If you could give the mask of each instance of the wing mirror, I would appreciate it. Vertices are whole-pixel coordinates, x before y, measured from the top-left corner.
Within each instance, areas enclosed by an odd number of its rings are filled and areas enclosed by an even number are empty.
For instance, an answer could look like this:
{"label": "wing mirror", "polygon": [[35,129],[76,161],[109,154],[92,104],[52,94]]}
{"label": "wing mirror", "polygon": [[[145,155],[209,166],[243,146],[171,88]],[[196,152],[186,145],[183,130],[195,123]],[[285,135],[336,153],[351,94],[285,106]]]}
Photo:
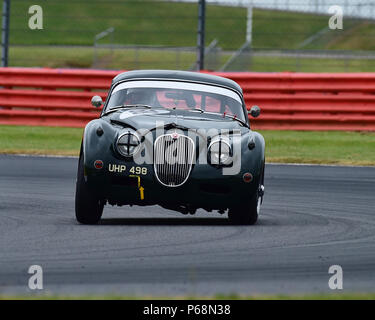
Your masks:
{"label": "wing mirror", "polygon": [[93,96],[91,100],[91,104],[96,108],[98,108],[102,106],[103,104],[102,98],[99,96]]}
{"label": "wing mirror", "polygon": [[261,112],[261,110],[259,106],[255,105],[251,107],[250,111],[248,111],[248,114],[255,118],[259,116]]}

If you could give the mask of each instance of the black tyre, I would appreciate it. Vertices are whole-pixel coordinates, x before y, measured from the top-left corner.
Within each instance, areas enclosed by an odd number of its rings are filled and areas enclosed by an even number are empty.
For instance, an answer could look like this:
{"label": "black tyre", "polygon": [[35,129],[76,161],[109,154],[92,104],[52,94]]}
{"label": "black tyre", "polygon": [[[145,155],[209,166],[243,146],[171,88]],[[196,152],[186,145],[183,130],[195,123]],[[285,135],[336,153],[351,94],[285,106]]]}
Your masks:
{"label": "black tyre", "polygon": [[249,202],[243,205],[229,209],[228,216],[229,220],[232,224],[239,225],[252,225],[257,222],[260,206],[260,201],[259,194],[257,191],[252,197]]}
{"label": "black tyre", "polygon": [[79,159],[79,164],[78,169],[76,186],[75,207],[76,217],[77,221],[83,224],[97,224],[101,218],[103,211],[104,206],[104,202],[99,199],[93,195],[90,191],[84,178],[84,169],[83,156]]}
{"label": "black tyre", "polygon": [[264,158],[261,172],[261,176],[259,181],[259,185],[257,190],[248,203],[229,209],[228,214],[229,221],[233,224],[240,225],[253,225],[257,222],[260,211],[260,207],[262,203],[264,194],[264,182],[265,162]]}

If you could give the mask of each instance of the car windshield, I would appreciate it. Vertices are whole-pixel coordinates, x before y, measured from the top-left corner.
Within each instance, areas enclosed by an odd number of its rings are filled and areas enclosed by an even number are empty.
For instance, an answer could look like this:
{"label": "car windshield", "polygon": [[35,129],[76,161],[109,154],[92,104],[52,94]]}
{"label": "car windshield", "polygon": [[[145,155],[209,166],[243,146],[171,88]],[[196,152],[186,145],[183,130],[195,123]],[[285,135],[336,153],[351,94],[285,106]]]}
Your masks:
{"label": "car windshield", "polygon": [[181,110],[197,110],[204,112],[223,114],[237,118],[245,122],[246,120],[241,98],[236,92],[225,88],[202,84],[172,81],[129,81],[118,84],[113,90],[107,105],[106,111],[121,106],[147,105],[153,108],[161,108]]}

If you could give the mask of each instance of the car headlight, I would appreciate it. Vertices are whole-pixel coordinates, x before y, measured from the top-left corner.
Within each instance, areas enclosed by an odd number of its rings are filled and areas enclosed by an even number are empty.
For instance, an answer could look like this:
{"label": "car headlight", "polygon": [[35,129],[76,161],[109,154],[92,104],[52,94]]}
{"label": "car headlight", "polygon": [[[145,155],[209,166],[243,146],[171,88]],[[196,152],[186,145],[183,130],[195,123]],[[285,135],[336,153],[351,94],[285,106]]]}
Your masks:
{"label": "car headlight", "polygon": [[231,160],[232,150],[230,144],[226,141],[222,139],[221,139],[211,142],[208,148],[208,158],[209,162],[213,165],[228,165],[230,164],[232,159]]}
{"label": "car headlight", "polygon": [[141,146],[141,140],[137,134],[132,130],[128,130],[119,135],[116,145],[118,151],[121,155],[126,157],[130,157],[134,155],[140,150]]}

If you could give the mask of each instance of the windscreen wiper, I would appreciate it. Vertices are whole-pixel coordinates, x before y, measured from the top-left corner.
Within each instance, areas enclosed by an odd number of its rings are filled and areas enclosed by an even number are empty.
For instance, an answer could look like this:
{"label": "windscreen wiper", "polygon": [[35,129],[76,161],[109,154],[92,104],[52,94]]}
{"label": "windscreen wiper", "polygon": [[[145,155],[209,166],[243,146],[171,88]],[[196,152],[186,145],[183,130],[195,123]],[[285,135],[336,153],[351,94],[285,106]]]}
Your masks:
{"label": "windscreen wiper", "polygon": [[151,109],[152,107],[148,105],[142,104],[131,104],[126,105],[116,106],[112,108],[105,112],[102,116],[104,116],[113,112],[117,111],[121,109],[128,108],[144,108]]}
{"label": "windscreen wiper", "polygon": [[200,108],[196,108],[192,109],[189,109],[189,111],[193,112],[197,111],[201,113],[205,113],[206,112],[202,109]]}
{"label": "windscreen wiper", "polygon": [[202,110],[204,109],[198,108],[194,108],[196,109],[190,109],[189,111],[193,112],[197,112],[210,114],[214,114],[219,116],[222,115],[224,117],[228,117],[239,122],[244,126],[248,127],[247,123],[240,119],[235,116],[232,116],[225,113],[223,114],[218,113],[214,112],[209,112]]}
{"label": "windscreen wiper", "polygon": [[247,123],[242,120],[238,118],[237,117],[236,115],[232,116],[233,115],[229,115],[225,113],[224,112],[223,117],[228,117],[239,122],[244,126],[248,127]]}

